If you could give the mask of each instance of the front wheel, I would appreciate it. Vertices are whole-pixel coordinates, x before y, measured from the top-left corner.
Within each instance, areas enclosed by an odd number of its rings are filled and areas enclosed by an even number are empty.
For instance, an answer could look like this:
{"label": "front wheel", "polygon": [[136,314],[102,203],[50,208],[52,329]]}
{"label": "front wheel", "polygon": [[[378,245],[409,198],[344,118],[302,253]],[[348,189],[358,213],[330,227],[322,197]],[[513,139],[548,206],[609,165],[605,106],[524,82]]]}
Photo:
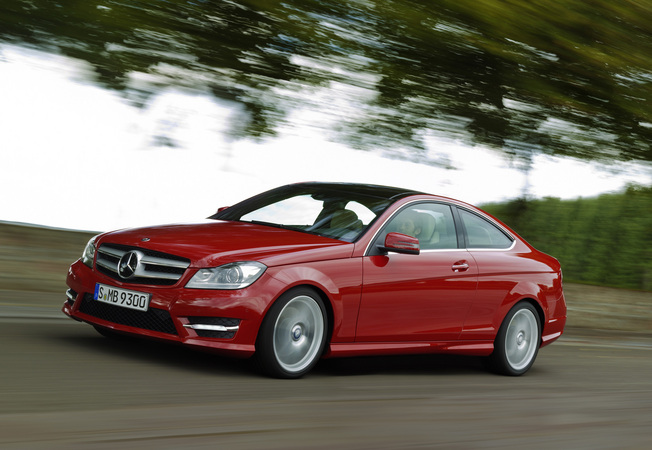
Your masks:
{"label": "front wheel", "polygon": [[282,378],[297,378],[302,376],[312,369],[321,356],[326,342],[327,330],[327,318],[324,305],[318,294],[310,288],[298,288],[285,293],[274,303],[263,321],[257,342],[256,357],[262,370],[272,376]]}
{"label": "front wheel", "polygon": [[539,317],[534,307],[529,303],[519,303],[512,308],[505,318],[499,330],[494,343],[494,351],[489,357],[490,368],[497,372],[505,375],[518,376],[528,371],[535,361],[540,345],[541,334]]}

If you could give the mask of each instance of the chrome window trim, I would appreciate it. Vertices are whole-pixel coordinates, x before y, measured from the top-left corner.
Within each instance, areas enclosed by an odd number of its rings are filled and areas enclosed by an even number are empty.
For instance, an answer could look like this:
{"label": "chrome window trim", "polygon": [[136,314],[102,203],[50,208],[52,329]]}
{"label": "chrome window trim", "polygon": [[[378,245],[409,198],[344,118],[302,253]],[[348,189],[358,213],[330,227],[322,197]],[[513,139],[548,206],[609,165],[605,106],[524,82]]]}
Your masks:
{"label": "chrome window trim", "polygon": [[505,248],[466,248],[444,249],[424,249],[420,250],[420,253],[439,252],[467,251],[474,251],[472,252],[481,251],[498,251],[502,252],[512,250],[516,244],[516,240],[512,240],[510,246]]}
{"label": "chrome window trim", "polygon": [[466,250],[475,252],[482,251],[480,252],[489,251],[499,251],[503,252],[512,250],[515,246],[516,245],[516,241],[517,240],[513,239],[511,240],[511,244],[509,247],[491,248],[467,248]]}
{"label": "chrome window trim", "polygon": [[388,222],[392,220],[394,216],[408,207],[413,204],[420,203],[434,203],[449,206],[451,209],[456,208],[477,216],[488,222],[492,225],[497,228],[511,240],[511,244],[509,247],[489,248],[475,248],[471,247],[444,249],[422,249],[419,253],[441,252],[464,251],[479,251],[483,252],[488,251],[499,251],[503,252],[512,250],[516,244],[516,237],[501,225],[481,211],[476,212],[466,207],[442,201],[423,199],[417,199],[409,202],[402,206],[391,214],[378,229],[370,240],[365,249],[363,256],[368,257],[373,243],[377,238],[379,234]]}
{"label": "chrome window trim", "polygon": [[[498,223],[492,218],[482,211],[474,211],[468,208],[461,206],[456,206],[458,209],[474,215],[484,220],[496,228],[504,234],[511,241],[511,245],[507,247],[477,248],[470,247],[466,250],[475,251],[508,251],[514,248],[516,241],[516,237],[504,227]],[[463,220],[460,216],[460,220],[464,221]]]}
{"label": "chrome window trim", "polygon": [[[373,243],[377,239],[378,235],[388,222],[392,220],[396,214],[405,209],[410,205],[418,203],[433,203],[438,204],[445,205],[451,208],[451,213],[454,205],[443,201],[430,200],[426,199],[418,199],[408,202],[402,206],[391,214],[384,222],[375,233],[365,249],[363,256],[368,256]],[[443,251],[464,250],[468,249],[453,248],[455,249],[436,249],[420,250],[420,254],[427,251]]]}
{"label": "chrome window trim", "polygon": [[456,248],[452,249],[420,249],[420,254],[423,253],[447,252],[466,252],[470,249],[462,248]]}
{"label": "chrome window trim", "polygon": [[505,234],[512,240],[515,240],[515,236],[501,224],[494,221],[494,219],[482,211],[475,211],[463,206],[456,206],[457,208],[478,216],[482,218],[501,230]]}

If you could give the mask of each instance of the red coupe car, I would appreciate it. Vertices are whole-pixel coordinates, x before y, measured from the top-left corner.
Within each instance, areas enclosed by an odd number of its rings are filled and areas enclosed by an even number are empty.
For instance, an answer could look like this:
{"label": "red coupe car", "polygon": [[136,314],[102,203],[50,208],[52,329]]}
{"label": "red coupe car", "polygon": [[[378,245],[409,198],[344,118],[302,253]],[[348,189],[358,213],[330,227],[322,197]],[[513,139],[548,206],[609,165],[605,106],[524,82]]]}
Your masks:
{"label": "red coupe car", "polygon": [[362,184],[302,183],[277,188],[228,207],[202,222],[122,230],[102,234],[90,240],[80,260],[71,265],[67,278],[69,288],[62,312],[77,320],[89,323],[105,336],[134,335],[176,342],[239,357],[255,357],[263,371],[275,377],[296,378],[306,374],[323,357],[423,353],[450,353],[483,356],[495,372],[519,376],[530,369],[540,348],[561,337],[566,321],[566,308],[562,287],[562,272],[557,260],[534,249],[504,224],[475,207],[456,200],[403,189]]}

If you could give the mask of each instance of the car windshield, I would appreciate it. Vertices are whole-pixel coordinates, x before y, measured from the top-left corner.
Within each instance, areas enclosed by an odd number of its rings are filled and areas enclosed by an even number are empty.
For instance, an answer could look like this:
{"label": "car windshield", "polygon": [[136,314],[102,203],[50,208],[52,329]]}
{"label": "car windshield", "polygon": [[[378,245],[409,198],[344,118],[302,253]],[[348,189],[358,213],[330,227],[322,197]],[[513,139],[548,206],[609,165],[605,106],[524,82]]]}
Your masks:
{"label": "car windshield", "polygon": [[381,213],[396,200],[407,194],[404,190],[364,185],[347,185],[310,183],[285,186],[267,192],[251,198],[217,213],[210,219],[247,222],[299,231],[351,242],[359,238]]}

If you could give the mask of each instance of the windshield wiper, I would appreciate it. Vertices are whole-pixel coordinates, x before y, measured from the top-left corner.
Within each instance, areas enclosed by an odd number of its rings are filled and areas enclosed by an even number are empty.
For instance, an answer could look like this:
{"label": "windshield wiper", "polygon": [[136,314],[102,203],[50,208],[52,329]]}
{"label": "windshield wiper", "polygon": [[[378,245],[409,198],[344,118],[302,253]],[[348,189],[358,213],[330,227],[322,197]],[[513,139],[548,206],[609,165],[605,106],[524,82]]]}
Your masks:
{"label": "windshield wiper", "polygon": [[338,239],[338,238],[327,233],[322,232],[313,230],[312,227],[306,229],[306,228],[291,226],[270,222],[255,220],[245,221],[245,223],[249,223],[277,228],[315,235],[332,239]]}
{"label": "windshield wiper", "polygon": [[252,220],[247,223],[250,223],[258,225],[268,226],[283,229],[285,229],[297,231],[301,231],[301,230],[294,227],[288,226],[281,224],[270,222],[256,220]]}

